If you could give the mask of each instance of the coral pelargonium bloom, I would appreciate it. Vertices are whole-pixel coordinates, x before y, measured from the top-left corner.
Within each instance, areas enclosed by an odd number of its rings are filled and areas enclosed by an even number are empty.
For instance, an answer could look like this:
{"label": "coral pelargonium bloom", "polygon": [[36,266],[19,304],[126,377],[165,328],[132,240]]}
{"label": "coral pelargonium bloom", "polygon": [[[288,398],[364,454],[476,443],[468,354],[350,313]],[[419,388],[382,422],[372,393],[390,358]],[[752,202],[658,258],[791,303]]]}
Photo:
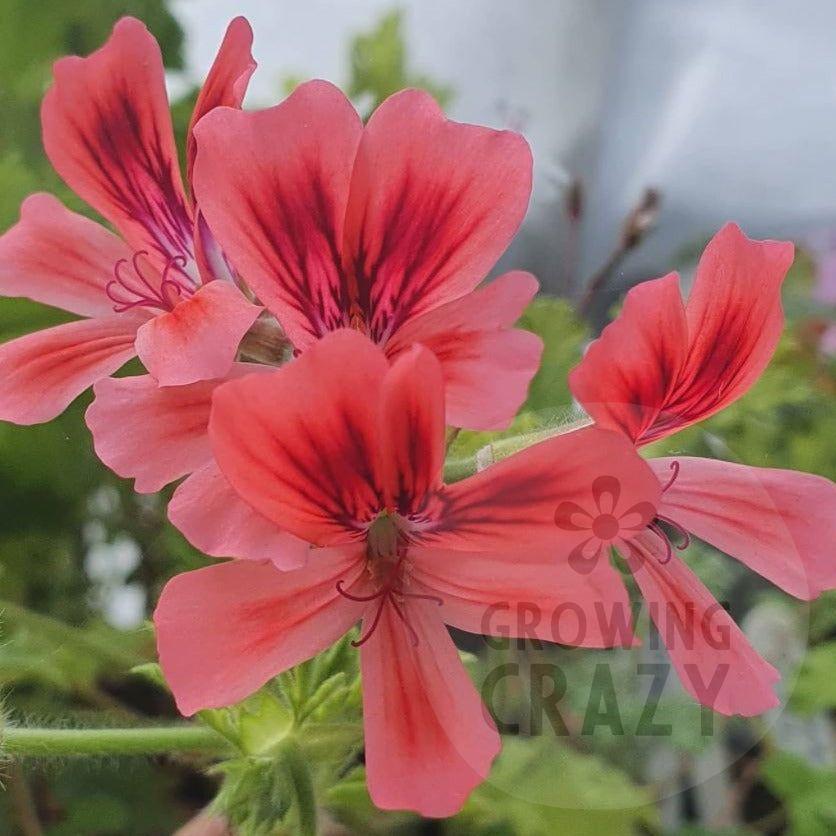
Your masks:
{"label": "coral pelargonium bloom", "polygon": [[430,95],[413,89],[397,93],[381,104],[365,126],[347,99],[334,85],[316,80],[299,86],[284,103],[255,113],[219,107],[197,125],[196,186],[206,218],[221,245],[256,295],[276,316],[298,352],[329,332],[350,326],[370,336],[392,360],[418,341],[432,350],[442,363],[446,388],[447,424],[476,430],[507,427],[525,397],[529,381],[538,368],[542,345],[534,334],[511,328],[538,288],[536,280],[527,273],[510,273],[474,292],[508,245],[526,212],[531,189],[531,153],[520,134],[448,121]]}
{"label": "coral pelargonium bloom", "polygon": [[[663,638],[684,686],[698,700],[725,714],[757,715],[778,703],[772,688],[778,672],[757,655],[742,632],[673,550],[688,545],[689,532],[736,558],[789,593],[807,600],[836,585],[836,565],[831,548],[836,536],[836,486],[827,479],[810,474],[687,457],[650,459],[664,492],[656,520],[632,542],[625,556]],[[656,441],[717,412],[744,394],[761,374],[773,354],[783,326],[780,287],[793,259],[793,245],[783,242],[750,240],[734,225],[725,226],[708,245],[700,261],[687,303],[683,302],[676,273],[638,285],[629,292],[621,314],[592,345],[570,377],[571,390],[599,426],[620,430],[638,446]]]}
{"label": "coral pelargonium bloom", "polygon": [[[547,440],[451,486],[441,483],[445,441],[443,378],[439,360],[423,346],[414,346],[391,365],[380,348],[355,331],[338,331],[321,339],[293,363],[271,373],[229,382],[216,391],[210,426],[214,455],[231,488],[271,523],[313,547],[304,568],[283,573],[267,562],[235,560],[176,576],[164,589],[154,616],[161,664],[182,713],[238,702],[275,675],[325,649],[360,620],[367,772],[371,796],[380,807],[413,809],[430,816],[452,815],[487,772],[499,746],[499,737],[461,663],[444,623],[481,634],[491,608],[504,604],[511,634],[598,647],[625,641],[607,632],[612,611],[629,605],[617,572],[605,561],[582,577],[560,559],[586,535],[554,525],[555,508],[563,502],[589,503],[593,478],[603,474],[617,480],[626,505],[647,507],[650,520],[659,497],[659,483],[630,443],[618,433],[592,428]],[[560,607],[572,607],[571,637],[561,635]],[[539,619],[522,618],[521,610],[534,607]],[[583,613],[584,629],[577,635],[577,610]],[[202,525],[216,525],[208,513]]]}
{"label": "coral pelargonium bloom", "polygon": [[[0,294],[25,296],[86,318],[0,345],[0,419],[27,424],[51,420],[94,381],[110,375],[137,353],[161,385],[181,384],[224,374],[232,364],[240,340],[261,311],[234,286],[226,261],[202,219],[193,195],[188,199],[181,181],[159,47],[142,22],[123,17],[104,46],[86,58],[68,57],[55,62],[53,83],[42,106],[43,142],[51,163],[67,184],[117,228],[121,237],[69,210],[49,194],[34,194],[24,202],[19,223],[0,238]],[[250,52],[252,33],[246,21],[242,17],[232,21],[196,104],[191,124],[218,105],[239,107],[254,64]],[[189,128],[188,173],[192,168],[195,150]]]}

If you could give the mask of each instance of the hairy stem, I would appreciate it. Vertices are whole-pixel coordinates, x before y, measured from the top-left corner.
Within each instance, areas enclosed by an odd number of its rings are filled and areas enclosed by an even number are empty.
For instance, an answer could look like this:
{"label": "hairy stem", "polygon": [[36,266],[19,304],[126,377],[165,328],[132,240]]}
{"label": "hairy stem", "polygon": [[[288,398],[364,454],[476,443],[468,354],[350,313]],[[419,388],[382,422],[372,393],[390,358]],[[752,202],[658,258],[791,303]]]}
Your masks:
{"label": "hairy stem", "polygon": [[500,460],[545,440],[581,429],[592,424],[591,420],[584,418],[570,424],[552,427],[525,434],[499,439],[486,445],[471,456],[447,459],[444,469],[444,481],[449,484],[466,478]]}
{"label": "hairy stem", "polygon": [[0,730],[0,753],[15,757],[46,758],[76,756],[143,756],[173,753],[193,753],[222,754],[228,747],[228,742],[213,730],[199,725],[182,724],[172,726],[156,727],[84,729],[7,727]]}

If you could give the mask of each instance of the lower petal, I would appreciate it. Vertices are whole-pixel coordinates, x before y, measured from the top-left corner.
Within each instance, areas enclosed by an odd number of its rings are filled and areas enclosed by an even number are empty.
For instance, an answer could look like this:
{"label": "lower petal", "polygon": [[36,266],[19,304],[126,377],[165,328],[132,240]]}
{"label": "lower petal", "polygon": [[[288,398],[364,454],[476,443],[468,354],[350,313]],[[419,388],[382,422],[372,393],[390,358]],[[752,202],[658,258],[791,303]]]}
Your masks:
{"label": "lower petal", "polygon": [[836,484],[822,477],[793,471],[752,467],[709,459],[679,457],[675,459],[656,459],[649,462],[661,479],[668,480],[674,461],[678,465],[677,477],[664,494],[660,511],[703,540],[740,561],[790,594],[805,600],[813,599],[825,590],[836,587],[836,562],[833,558],[833,544],[836,540]]}
{"label": "lower petal", "polygon": [[309,544],[287,533],[257,512],[235,493],[213,461],[194,473],[178,487],[168,507],[168,517],[191,544],[207,555],[266,561],[271,561],[279,570],[291,570],[299,568],[305,564],[310,548]]}
{"label": "lower petal", "polygon": [[472,789],[487,777],[493,760],[500,748],[500,739],[433,603],[407,599],[403,609],[409,628],[390,605],[386,605],[376,629],[361,650],[367,778],[371,798],[379,808],[412,810],[429,817],[447,817],[460,810]]}
{"label": "lower petal", "polygon": [[580,575],[564,562],[558,561],[553,551],[523,549],[498,553],[481,554],[426,548],[412,549],[412,578],[424,587],[421,591],[437,596],[442,602],[441,615],[445,623],[472,633],[518,638],[539,639],[569,645],[592,647],[631,646],[633,642],[630,603],[622,579],[606,559],[598,560],[590,574]]}
{"label": "lower petal", "polygon": [[231,379],[267,370],[263,365],[237,362],[225,378],[198,382],[184,386],[161,387],[151,375],[105,379],[94,385],[95,399],[86,412],[86,422],[92,433],[97,456],[120,477],[135,479],[135,490],[140,493],[154,493],[173,481],[191,473],[212,460],[208,429],[213,393],[218,386]]}
{"label": "lower petal", "polygon": [[259,306],[251,304],[235,286],[228,282],[212,281],[198,290],[191,298],[181,302],[172,310],[155,317],[140,328],[137,334],[137,353],[149,372],[161,386],[181,386],[226,375],[234,361],[240,342],[262,310]]}
{"label": "lower petal", "polygon": [[111,315],[105,318],[75,321],[21,337],[0,346],[0,420],[26,425],[42,423],[54,419],[80,394],[97,381],[114,373],[136,354],[134,347],[136,319]]}
{"label": "lower petal", "polygon": [[246,698],[273,677],[329,647],[360,618],[363,606],[340,595],[335,586],[340,579],[350,588],[362,571],[362,562],[356,554],[334,549],[319,551],[307,567],[291,572],[280,572],[272,564],[249,561],[232,561],[177,575],[164,587],[154,615],[160,664],[181,713],[188,716],[202,709],[228,706]]}
{"label": "lower petal", "polygon": [[511,328],[537,291],[538,283],[529,273],[513,272],[500,277],[487,286],[407,322],[386,346],[390,358],[417,342],[432,350],[441,362],[444,376],[447,424],[478,430],[493,430],[507,427],[526,397],[529,384],[539,366],[542,353],[542,342],[539,337],[526,331]]}
{"label": "lower petal", "polygon": [[724,715],[755,716],[779,705],[773,686],[780,678],[779,673],[754,650],[745,635],[684,562],[675,557],[664,564],[666,554],[650,534],[642,534],[632,542],[633,550],[628,563],[684,688],[700,703]]}

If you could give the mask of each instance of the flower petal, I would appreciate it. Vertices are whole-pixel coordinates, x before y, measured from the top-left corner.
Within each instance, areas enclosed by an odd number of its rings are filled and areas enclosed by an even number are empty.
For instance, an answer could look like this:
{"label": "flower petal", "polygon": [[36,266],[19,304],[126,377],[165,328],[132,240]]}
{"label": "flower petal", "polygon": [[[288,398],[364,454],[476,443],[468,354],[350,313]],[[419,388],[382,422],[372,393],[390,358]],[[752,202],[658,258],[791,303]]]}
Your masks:
{"label": "flower petal", "polygon": [[379,423],[382,383],[389,367],[383,352],[360,333],[340,330],[319,341],[295,361],[256,380],[233,381],[217,389],[209,428],[215,457],[226,478],[241,497],[278,526],[308,542],[322,546],[355,540],[358,525],[369,521],[381,506],[382,483],[379,456]]}
{"label": "flower petal", "polygon": [[233,284],[222,281],[213,281],[202,287],[191,297],[179,303],[170,311],[156,316],[143,325],[137,333],[137,353],[149,372],[161,386],[181,386],[226,375],[234,360],[242,339],[262,310],[259,306],[251,304]]}
{"label": "flower petal", "polygon": [[397,360],[384,379],[381,424],[382,461],[385,499],[387,507],[395,506],[402,515],[419,513],[432,493],[440,487],[445,454],[444,392],[440,365],[434,355],[422,346],[416,345]]}
{"label": "flower petal", "polygon": [[662,278],[641,283],[628,292],[620,314],[589,347],[580,364],[570,372],[569,381],[572,393],[599,426],[624,432],[634,441],[644,441],[660,436],[655,429],[657,422],[667,425],[675,422],[677,416],[668,414],[666,407],[684,362],[688,339],[685,312],[677,274],[672,273]]}
{"label": "flower petal", "polygon": [[793,260],[793,245],[787,242],[748,240],[736,225],[728,224],[710,241],[698,265],[694,287],[683,312],[676,274],[636,286],[628,293],[622,313],[591,346],[582,362],[570,374],[571,391],[602,427],[619,428],[640,444],[658,440],[717,412],[744,394],[759,376],[774,352],[783,324],[780,295],[781,284]]}
{"label": "flower petal", "polygon": [[755,716],[780,704],[772,687],[781,678],[777,671],[757,654],[742,631],[685,564],[675,557],[666,562],[664,551],[652,534],[644,533],[632,542],[634,553],[627,561],[684,687],[698,702],[726,715]]}
{"label": "flower petal", "polygon": [[[593,494],[596,483],[601,477],[617,480],[620,486],[620,509],[625,510],[639,503],[646,503],[651,512],[658,503],[661,487],[650,468],[636,453],[631,443],[619,433],[588,427],[549,439],[500,461],[471,477],[445,488],[439,499],[441,517],[437,527],[423,535],[426,543],[463,551],[507,551],[520,545],[553,547],[557,559],[588,538],[589,532],[560,525],[559,507],[565,502],[573,502],[594,513],[595,505]],[[633,533],[623,530],[612,534],[629,539]]]}
{"label": "flower petal", "polygon": [[453,426],[479,430],[505,429],[525,399],[530,381],[538,369],[542,353],[542,340],[532,333],[511,328],[536,293],[539,284],[529,273],[513,272],[500,277],[490,284],[409,321],[395,333],[386,346],[387,356],[394,357],[413,343],[421,343],[434,352],[441,362],[444,376],[447,423]]}
{"label": "flower petal", "polygon": [[427,817],[444,817],[457,813],[474,787],[484,780],[500,747],[500,738],[463,666],[434,604],[406,599],[404,615],[415,634],[414,638],[390,606],[386,606],[376,630],[361,649],[367,781],[371,798],[380,809],[411,809]]}
{"label": "flower petal", "polygon": [[168,508],[168,517],[190,543],[204,553],[216,557],[230,557],[273,562],[277,569],[286,570],[298,569],[305,564],[310,549],[309,544],[283,531],[244,502],[229,484],[213,461],[194,473],[177,488]]}
{"label": "flower petal", "polygon": [[107,297],[106,286],[113,278],[116,263],[131,256],[130,251],[124,243],[103,226],[67,209],[52,195],[40,193],[29,196],[22,204],[20,221],[0,238],[0,293],[7,296],[25,297],[84,316],[107,316],[113,314],[113,302]]}
{"label": "flower petal", "polygon": [[664,494],[659,510],[689,531],[740,561],[789,593],[805,600],[813,599],[825,590],[836,588],[836,562],[833,558],[833,544],[836,540],[836,485],[828,479],[810,474],[784,470],[752,467],[715,460],[685,457],[655,459],[649,462],[662,482],[669,479],[673,462],[678,463],[678,476]]}
{"label": "flower petal", "polygon": [[328,82],[314,81],[299,86],[282,104],[255,113],[217,107],[195,127],[198,149],[194,172],[196,194],[200,195],[200,207],[220,245],[258,297],[276,315],[295,346],[301,350],[328,331],[348,324],[348,291],[340,262],[344,221],[352,166],[362,129],[361,121],[344,95]]}
{"label": "flower petal", "polygon": [[248,83],[257,65],[251,53],[253,34],[249,23],[246,18],[240,16],[233,19],[228,26],[223,40],[210,70],[198,95],[187,132],[187,181],[191,182],[196,149],[196,141],[192,131],[201,117],[218,106],[241,107]]}
{"label": "flower petal", "polygon": [[115,372],[135,355],[134,343],[137,319],[114,315],[107,318],[75,321],[21,337],[0,346],[0,419],[26,425],[46,422],[56,417],[80,394],[95,382]]}
{"label": "flower petal", "polygon": [[174,254],[192,260],[192,219],[182,187],[164,79],[164,70],[158,43],[140,21],[126,16],[118,22],[106,44],[86,58],[66,57],[54,64],[54,83],[47,93],[42,106],[43,142],[50,161],[69,186],[117,227],[134,251],[147,251],[156,267],[162,270]]}
{"label": "flower petal", "polygon": [[186,386],[162,387],[149,375],[100,380],[94,387],[95,399],[86,412],[86,422],[92,433],[97,456],[120,477],[135,479],[135,490],[140,493],[155,493],[167,484],[200,468],[212,459],[208,428],[213,391],[227,380],[248,374],[267,371],[267,367],[256,364],[236,363],[227,378],[200,382]]}
{"label": "flower petal", "polygon": [[272,677],[322,651],[344,634],[360,617],[363,606],[342,597],[335,587],[340,579],[350,588],[363,569],[359,555],[342,550],[321,550],[303,569],[281,573],[272,564],[249,561],[232,561],[177,575],[163,589],[154,615],[160,664],[181,713],[188,716],[199,710],[232,705],[254,692]]}
{"label": "flower petal", "polygon": [[411,550],[410,578],[422,586],[422,591],[442,599],[440,614],[445,623],[472,633],[524,638],[536,638],[568,645],[591,647],[629,646],[633,643],[630,603],[620,577],[607,560],[601,560],[590,574],[580,575],[550,550],[532,551],[526,547],[486,554],[417,547]]}
{"label": "flower petal", "polygon": [[772,357],[783,327],[783,315],[781,305],[781,285],[793,261],[794,247],[790,242],[750,240],[733,224],[727,224],[710,241],[700,260],[686,310],[690,340],[686,359],[668,409],[678,417],[679,427],[693,423],[715,413],[743,395],[758,378]]}
{"label": "flower petal", "polygon": [[455,299],[474,289],[486,276],[510,242],[524,216],[530,196],[532,159],[528,145],[519,134],[448,121],[432,97],[419,90],[405,90],[390,97],[374,112],[363,133],[354,168],[346,220],[346,265],[359,309],[374,339],[382,342],[409,319]]}

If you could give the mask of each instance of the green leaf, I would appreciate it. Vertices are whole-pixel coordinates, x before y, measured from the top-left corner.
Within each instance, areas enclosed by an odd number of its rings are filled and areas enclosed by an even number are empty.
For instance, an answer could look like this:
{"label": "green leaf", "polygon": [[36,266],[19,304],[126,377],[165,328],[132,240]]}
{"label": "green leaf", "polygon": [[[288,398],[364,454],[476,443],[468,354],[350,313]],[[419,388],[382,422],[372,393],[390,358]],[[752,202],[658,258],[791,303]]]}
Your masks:
{"label": "green leaf", "polygon": [[405,812],[389,812],[378,809],[373,803],[368,792],[365,768],[356,766],[341,781],[330,788],[325,795],[325,805],[335,818],[348,827],[355,833],[376,833],[391,834],[402,826],[420,821],[416,815]]}
{"label": "green leaf", "polygon": [[155,662],[150,662],[134,666],[128,673],[138,676],[155,685],[169,692],[170,690],[163,674],[161,666]]}
{"label": "green leaf", "polygon": [[836,656],[836,640],[813,648],[807,653],[802,663],[794,689],[791,695],[791,707],[797,712],[803,714],[811,714],[817,711],[836,707]]}
{"label": "green leaf", "polygon": [[432,95],[443,108],[452,100],[452,89],[435,81],[426,76],[412,73],[408,67],[407,54],[402,27],[403,16],[401,10],[393,10],[383,16],[372,30],[354,37],[350,45],[350,80],[348,86],[348,95],[353,98],[365,97],[371,100],[370,112],[389,96],[402,89],[412,87],[424,89]]}
{"label": "green leaf", "polygon": [[767,758],[761,769],[761,774],[768,787],[781,799],[786,806],[793,836],[831,836],[836,830],[836,770],[814,767],[801,758],[787,752],[776,751]]}
{"label": "green leaf", "polygon": [[657,819],[649,791],[637,786],[622,772],[595,756],[581,753],[550,737],[536,738],[506,738],[503,742],[503,750],[487,780],[474,791],[461,813],[444,824],[445,832],[452,834],[472,834],[507,831],[528,836],[551,836],[556,833],[570,833],[574,836],[633,836],[638,825],[654,825]]}
{"label": "green leaf", "polygon": [[248,699],[243,705],[239,717],[239,742],[243,751],[252,754],[265,754],[276,748],[288,735],[294,723],[293,711],[275,696],[264,691],[260,691]]}
{"label": "green leaf", "polygon": [[528,306],[519,323],[519,327],[539,335],[544,343],[544,352],[540,368],[530,387],[528,398],[523,408],[525,412],[553,411],[564,411],[572,405],[572,397],[568,387],[568,372],[581,360],[584,342],[589,338],[587,327],[566,300],[547,296],[540,296]]}

